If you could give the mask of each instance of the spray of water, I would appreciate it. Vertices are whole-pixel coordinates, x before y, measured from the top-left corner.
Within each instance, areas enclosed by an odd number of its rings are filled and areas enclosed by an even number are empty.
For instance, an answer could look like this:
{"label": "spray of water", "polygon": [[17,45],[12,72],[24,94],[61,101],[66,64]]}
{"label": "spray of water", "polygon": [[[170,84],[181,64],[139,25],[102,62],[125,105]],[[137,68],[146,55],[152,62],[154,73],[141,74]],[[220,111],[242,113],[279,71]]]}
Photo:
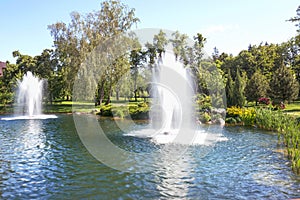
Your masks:
{"label": "spray of water", "polygon": [[1,118],[1,120],[9,120],[30,119],[42,119],[57,118],[57,116],[55,115],[43,115],[42,112],[43,89],[43,85],[44,81],[39,79],[39,78],[34,76],[31,72],[27,72],[23,77],[21,81],[19,79],[18,82],[18,87],[16,95],[16,103],[14,108],[15,116],[13,117],[9,117]]}
{"label": "spray of water", "polygon": [[28,116],[41,115],[42,111],[42,104],[43,84],[43,80],[41,80],[37,77],[33,76],[32,72],[27,72],[23,77],[22,81],[18,81],[17,102],[16,100],[17,105],[15,111],[16,115],[23,115]]}

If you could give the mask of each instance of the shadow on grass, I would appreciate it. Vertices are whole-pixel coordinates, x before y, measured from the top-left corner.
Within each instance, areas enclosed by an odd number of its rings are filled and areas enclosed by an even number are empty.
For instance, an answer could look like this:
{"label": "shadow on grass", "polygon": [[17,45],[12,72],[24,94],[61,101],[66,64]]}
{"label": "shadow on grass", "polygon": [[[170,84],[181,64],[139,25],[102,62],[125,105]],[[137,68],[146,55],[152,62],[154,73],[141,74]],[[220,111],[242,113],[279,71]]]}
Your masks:
{"label": "shadow on grass", "polygon": [[[71,104],[54,104],[52,105],[45,105],[43,111],[45,113],[70,113],[74,112],[71,110],[73,109]],[[92,110],[91,105],[87,105],[84,104],[80,105],[76,105],[76,110],[84,112],[91,112]],[[97,109],[99,108],[95,108],[93,109]]]}
{"label": "shadow on grass", "polygon": [[284,110],[284,112],[289,113],[296,112],[300,112],[300,108],[296,108],[294,109]]}

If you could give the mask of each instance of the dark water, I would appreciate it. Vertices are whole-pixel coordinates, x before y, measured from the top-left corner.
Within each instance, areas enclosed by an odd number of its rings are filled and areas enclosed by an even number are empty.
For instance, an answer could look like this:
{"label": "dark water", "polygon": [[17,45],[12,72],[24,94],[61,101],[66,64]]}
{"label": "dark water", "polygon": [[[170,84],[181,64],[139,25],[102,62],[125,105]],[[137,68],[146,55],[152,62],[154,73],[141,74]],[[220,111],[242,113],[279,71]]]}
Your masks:
{"label": "dark water", "polygon": [[[300,178],[294,175],[291,170],[287,159],[277,152],[277,136],[261,132],[255,129],[244,129],[237,127],[228,127],[223,129],[223,135],[229,140],[218,142],[210,146],[191,146],[178,162],[169,165],[168,160],[171,154],[162,152],[161,154],[163,162],[157,164],[157,168],[152,172],[141,174],[120,172],[105,166],[91,156],[82,144],[75,130],[72,116],[62,115],[58,119],[34,120],[0,121],[0,199],[288,199],[300,197]],[[109,132],[109,138],[120,147],[137,152],[144,151],[158,150],[163,146],[153,144],[147,139],[124,136],[111,120],[101,120],[102,127]],[[175,153],[180,151],[181,146],[173,145],[170,149]],[[144,123],[140,123],[134,127],[129,127],[129,130],[144,127]]]}

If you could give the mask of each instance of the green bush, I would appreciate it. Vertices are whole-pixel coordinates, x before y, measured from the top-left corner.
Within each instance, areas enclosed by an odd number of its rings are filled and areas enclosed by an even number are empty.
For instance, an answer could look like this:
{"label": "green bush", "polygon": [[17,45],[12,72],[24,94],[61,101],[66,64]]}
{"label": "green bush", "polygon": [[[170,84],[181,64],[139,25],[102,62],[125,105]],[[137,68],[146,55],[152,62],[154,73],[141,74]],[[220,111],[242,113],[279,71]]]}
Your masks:
{"label": "green bush", "polygon": [[114,117],[118,117],[123,119],[124,118],[128,116],[129,115],[129,111],[127,106],[113,106],[112,109],[112,113]]}
{"label": "green bush", "polygon": [[113,116],[112,109],[112,105],[110,104],[106,105],[101,106],[100,111],[99,115],[100,114],[102,116],[112,117]]}
{"label": "green bush", "polygon": [[202,123],[206,123],[210,121],[211,121],[211,115],[210,117],[209,113],[205,112],[201,114],[200,115],[199,119]]}
{"label": "green bush", "polygon": [[237,120],[233,117],[228,117],[227,119],[226,117],[225,123],[230,124],[236,124],[237,122]]}
{"label": "green bush", "polygon": [[101,116],[112,117],[126,118],[139,119],[148,119],[149,117],[149,109],[150,109],[148,104],[143,102],[144,103],[132,104],[125,106],[113,106],[110,104],[101,106],[100,113],[99,113]]}

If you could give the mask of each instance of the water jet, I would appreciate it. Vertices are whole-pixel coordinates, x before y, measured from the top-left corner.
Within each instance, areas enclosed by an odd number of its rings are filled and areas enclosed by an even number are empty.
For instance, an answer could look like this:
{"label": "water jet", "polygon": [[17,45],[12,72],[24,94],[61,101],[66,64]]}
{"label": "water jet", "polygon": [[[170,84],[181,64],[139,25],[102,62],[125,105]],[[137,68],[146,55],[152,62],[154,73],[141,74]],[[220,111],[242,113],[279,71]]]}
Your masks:
{"label": "water jet", "polygon": [[57,116],[53,115],[46,115],[42,114],[42,110],[43,90],[43,85],[44,81],[33,75],[32,72],[28,71],[23,77],[21,81],[19,79],[18,82],[18,88],[16,92],[16,103],[14,108],[14,112],[15,116],[11,117],[1,118],[1,120],[8,120],[29,119],[40,119],[57,118]]}

